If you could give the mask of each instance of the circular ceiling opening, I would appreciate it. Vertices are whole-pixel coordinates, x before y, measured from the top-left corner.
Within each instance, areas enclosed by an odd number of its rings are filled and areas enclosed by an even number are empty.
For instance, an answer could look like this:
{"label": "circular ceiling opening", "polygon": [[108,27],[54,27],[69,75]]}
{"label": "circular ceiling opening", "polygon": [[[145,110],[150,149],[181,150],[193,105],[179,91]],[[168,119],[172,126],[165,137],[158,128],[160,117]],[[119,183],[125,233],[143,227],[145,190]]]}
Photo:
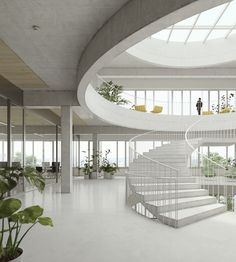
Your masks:
{"label": "circular ceiling opening", "polygon": [[181,68],[188,68],[212,66],[219,64],[236,61],[236,0],[233,0],[203,12],[190,17],[175,24],[163,30],[140,42],[127,50],[128,53],[138,58],[151,63],[162,66]]}
{"label": "circular ceiling opening", "polygon": [[236,1],[234,1],[227,3],[221,5],[198,14],[177,23],[151,36],[154,37],[153,38],[167,42],[178,42],[186,44],[193,42],[198,42],[205,43],[208,41],[216,39],[227,39],[236,33]]}

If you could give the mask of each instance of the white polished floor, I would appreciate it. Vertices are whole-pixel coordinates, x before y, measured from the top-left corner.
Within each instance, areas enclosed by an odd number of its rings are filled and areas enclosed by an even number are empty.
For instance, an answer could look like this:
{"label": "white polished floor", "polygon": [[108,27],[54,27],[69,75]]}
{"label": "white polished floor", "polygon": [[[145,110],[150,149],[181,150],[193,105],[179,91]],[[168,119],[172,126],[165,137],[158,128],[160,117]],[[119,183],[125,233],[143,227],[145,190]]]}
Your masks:
{"label": "white polished floor", "polygon": [[166,262],[225,262],[236,261],[236,215],[232,213],[226,213],[194,224],[180,229],[174,229],[157,223],[136,214],[125,206],[125,182],[123,178],[117,178],[113,180],[86,180],[78,179],[74,181],[74,194],[60,194],[56,186],[49,185],[42,196],[35,191],[27,193],[22,197],[25,205],[40,204],[45,208],[45,215],[51,216],[54,221],[54,228],[46,228],[37,226],[24,242],[24,262],[100,262]]}

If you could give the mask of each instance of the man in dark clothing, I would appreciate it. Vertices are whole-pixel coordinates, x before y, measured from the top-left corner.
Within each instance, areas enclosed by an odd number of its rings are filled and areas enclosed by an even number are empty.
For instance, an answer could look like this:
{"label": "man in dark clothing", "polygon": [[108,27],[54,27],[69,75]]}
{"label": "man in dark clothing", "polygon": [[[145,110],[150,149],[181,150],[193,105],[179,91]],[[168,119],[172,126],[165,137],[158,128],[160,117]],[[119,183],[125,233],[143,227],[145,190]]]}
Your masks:
{"label": "man in dark clothing", "polygon": [[198,115],[201,115],[201,109],[203,105],[202,100],[201,102],[201,98],[199,98],[196,104],[197,112],[198,110]]}

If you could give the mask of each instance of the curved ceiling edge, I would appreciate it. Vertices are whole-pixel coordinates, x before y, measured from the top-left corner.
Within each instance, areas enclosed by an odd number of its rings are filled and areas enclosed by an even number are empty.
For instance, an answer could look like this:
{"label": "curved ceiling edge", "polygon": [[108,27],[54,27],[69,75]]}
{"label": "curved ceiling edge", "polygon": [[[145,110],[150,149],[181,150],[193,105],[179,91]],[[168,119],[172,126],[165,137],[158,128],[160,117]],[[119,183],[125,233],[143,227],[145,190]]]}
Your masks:
{"label": "curved ceiling edge", "polygon": [[163,29],[175,23],[195,14],[213,7],[228,1],[229,0],[184,0],[172,1],[168,4],[166,0],[131,0],[125,5],[113,16],[108,21],[96,34],[87,45],[79,61],[78,74],[78,88],[77,93],[78,99],[82,107],[88,110],[85,100],[85,95],[87,87],[91,80],[97,72],[118,55],[125,51],[132,46],[143,40],[154,33]]}
{"label": "curved ceiling edge", "polygon": [[98,94],[90,84],[86,92],[85,100],[88,107],[95,115],[104,120],[112,124],[119,126],[144,130],[171,131],[186,131],[189,126],[199,120],[199,117],[206,121],[198,122],[198,129],[206,131],[215,130],[225,130],[229,129],[236,128],[236,113],[226,114],[213,115],[209,116],[197,116],[199,115],[191,116],[159,115],[155,114],[139,112],[121,107],[114,104],[108,101]]}
{"label": "curved ceiling edge", "polygon": [[157,40],[152,38],[146,39],[134,46],[127,50],[127,53],[135,57],[144,61],[152,63],[158,65],[169,67],[180,68],[192,68],[215,65],[224,63],[234,61],[236,60],[236,45],[235,47],[236,35],[229,40],[222,39],[218,39],[210,41],[205,44],[199,43],[190,43],[187,45],[180,43],[167,43],[163,41]]}

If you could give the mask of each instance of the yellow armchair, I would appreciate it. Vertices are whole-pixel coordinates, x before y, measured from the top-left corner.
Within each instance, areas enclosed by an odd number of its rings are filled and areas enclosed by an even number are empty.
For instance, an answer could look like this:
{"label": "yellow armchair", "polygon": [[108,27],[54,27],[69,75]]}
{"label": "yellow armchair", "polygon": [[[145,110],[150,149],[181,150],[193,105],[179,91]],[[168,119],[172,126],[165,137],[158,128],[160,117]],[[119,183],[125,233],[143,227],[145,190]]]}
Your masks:
{"label": "yellow armchair", "polygon": [[134,110],[142,112],[147,112],[146,107],[145,105],[135,105],[134,108]]}
{"label": "yellow armchair", "polygon": [[163,107],[161,106],[154,106],[152,111],[150,112],[155,113],[161,113],[163,111]]}
{"label": "yellow armchair", "polygon": [[211,111],[204,111],[203,110],[202,115],[212,115],[215,114]]}
{"label": "yellow armchair", "polygon": [[231,108],[227,107],[223,109],[220,111],[220,114],[225,113],[230,113],[231,112]]}

